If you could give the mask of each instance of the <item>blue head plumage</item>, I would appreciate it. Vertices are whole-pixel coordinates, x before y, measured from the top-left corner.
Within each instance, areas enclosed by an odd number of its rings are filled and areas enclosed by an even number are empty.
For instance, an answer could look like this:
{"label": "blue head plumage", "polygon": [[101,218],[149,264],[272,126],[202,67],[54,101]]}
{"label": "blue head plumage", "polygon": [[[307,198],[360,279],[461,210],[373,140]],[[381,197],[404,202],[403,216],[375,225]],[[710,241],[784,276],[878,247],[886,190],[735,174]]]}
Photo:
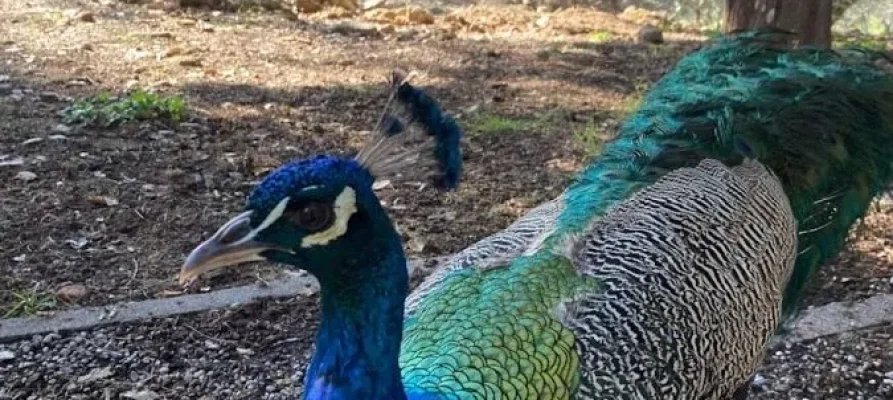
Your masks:
{"label": "blue head plumage", "polygon": [[[272,260],[322,273],[324,265],[342,261],[342,254],[356,254],[355,248],[368,247],[367,237],[391,237],[387,234],[377,235],[375,229],[393,229],[372,188],[374,179],[435,175],[440,177],[441,186],[452,190],[458,184],[461,165],[459,142],[461,132],[453,119],[443,113],[435,100],[408,83],[408,75],[395,71],[390,82],[391,93],[385,113],[377,128],[377,135],[353,158],[321,156],[291,162],[275,170],[256,187],[249,197],[244,212],[220,229],[211,241],[218,247],[228,247],[228,258],[208,264],[209,249],[200,246],[185,264],[181,279],[191,280],[205,270],[242,261]],[[391,105],[400,105],[404,112],[403,122],[391,110]],[[394,243],[378,243],[384,248],[393,247]]]}

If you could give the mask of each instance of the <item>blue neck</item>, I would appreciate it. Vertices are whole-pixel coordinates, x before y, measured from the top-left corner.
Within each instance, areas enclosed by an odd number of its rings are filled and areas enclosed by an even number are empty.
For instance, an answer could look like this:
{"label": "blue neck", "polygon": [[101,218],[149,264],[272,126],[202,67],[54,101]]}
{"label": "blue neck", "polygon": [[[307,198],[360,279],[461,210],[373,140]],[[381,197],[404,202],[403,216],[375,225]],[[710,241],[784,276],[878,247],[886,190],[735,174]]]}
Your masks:
{"label": "blue neck", "polygon": [[405,257],[398,237],[395,233],[365,245],[370,251],[357,253],[365,258],[348,260],[329,271],[347,271],[319,277],[321,289],[321,322],[317,337],[316,350],[306,376],[304,396],[305,400],[406,400],[401,380],[398,359],[402,334],[404,303],[408,290],[408,280]]}

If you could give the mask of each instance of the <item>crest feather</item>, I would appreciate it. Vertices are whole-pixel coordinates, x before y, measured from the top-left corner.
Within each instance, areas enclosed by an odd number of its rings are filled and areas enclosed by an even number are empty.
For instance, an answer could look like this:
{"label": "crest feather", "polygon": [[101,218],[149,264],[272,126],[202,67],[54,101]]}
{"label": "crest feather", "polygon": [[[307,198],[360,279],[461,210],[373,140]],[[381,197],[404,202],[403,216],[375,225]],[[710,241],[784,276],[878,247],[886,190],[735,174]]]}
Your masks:
{"label": "crest feather", "polygon": [[437,178],[438,186],[447,189],[454,189],[458,186],[462,165],[460,145],[461,130],[453,118],[442,111],[437,101],[422,90],[409,84],[410,79],[416,74],[394,71],[390,78],[390,93],[383,113],[375,129],[374,137],[359,152],[354,158],[362,165],[377,179],[401,177],[421,179],[431,177]]}

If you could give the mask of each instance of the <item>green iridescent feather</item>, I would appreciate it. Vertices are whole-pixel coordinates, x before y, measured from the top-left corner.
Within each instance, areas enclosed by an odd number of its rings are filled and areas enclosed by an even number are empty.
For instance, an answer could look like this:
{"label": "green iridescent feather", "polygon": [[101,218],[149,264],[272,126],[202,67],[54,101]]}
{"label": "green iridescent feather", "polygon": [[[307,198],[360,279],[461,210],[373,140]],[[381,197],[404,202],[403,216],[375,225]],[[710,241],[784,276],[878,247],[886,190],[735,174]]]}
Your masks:
{"label": "green iridescent feather", "polygon": [[571,298],[579,291],[596,289],[595,282],[580,280],[569,260],[549,253],[515,259],[510,268],[499,268],[486,273],[464,270],[451,276],[427,299],[424,307],[406,319],[401,354],[402,376],[408,391],[414,389],[451,398],[466,398],[457,393],[470,392],[467,398],[513,398],[543,398],[556,399],[569,398],[569,390],[578,384],[578,361],[574,351],[574,337],[552,314],[563,299]]}

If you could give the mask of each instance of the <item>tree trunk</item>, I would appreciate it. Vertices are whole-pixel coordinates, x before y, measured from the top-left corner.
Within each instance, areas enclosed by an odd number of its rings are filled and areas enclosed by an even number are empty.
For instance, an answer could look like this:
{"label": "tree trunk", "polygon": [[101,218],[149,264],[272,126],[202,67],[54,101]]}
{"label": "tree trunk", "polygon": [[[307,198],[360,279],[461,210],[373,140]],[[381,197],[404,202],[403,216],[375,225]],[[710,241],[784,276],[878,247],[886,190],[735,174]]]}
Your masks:
{"label": "tree trunk", "polygon": [[793,32],[795,36],[792,45],[811,45],[825,47],[829,47],[831,42],[832,0],[727,0],[726,13],[726,25],[727,31],[735,31],[756,28],[764,28],[771,27]]}

